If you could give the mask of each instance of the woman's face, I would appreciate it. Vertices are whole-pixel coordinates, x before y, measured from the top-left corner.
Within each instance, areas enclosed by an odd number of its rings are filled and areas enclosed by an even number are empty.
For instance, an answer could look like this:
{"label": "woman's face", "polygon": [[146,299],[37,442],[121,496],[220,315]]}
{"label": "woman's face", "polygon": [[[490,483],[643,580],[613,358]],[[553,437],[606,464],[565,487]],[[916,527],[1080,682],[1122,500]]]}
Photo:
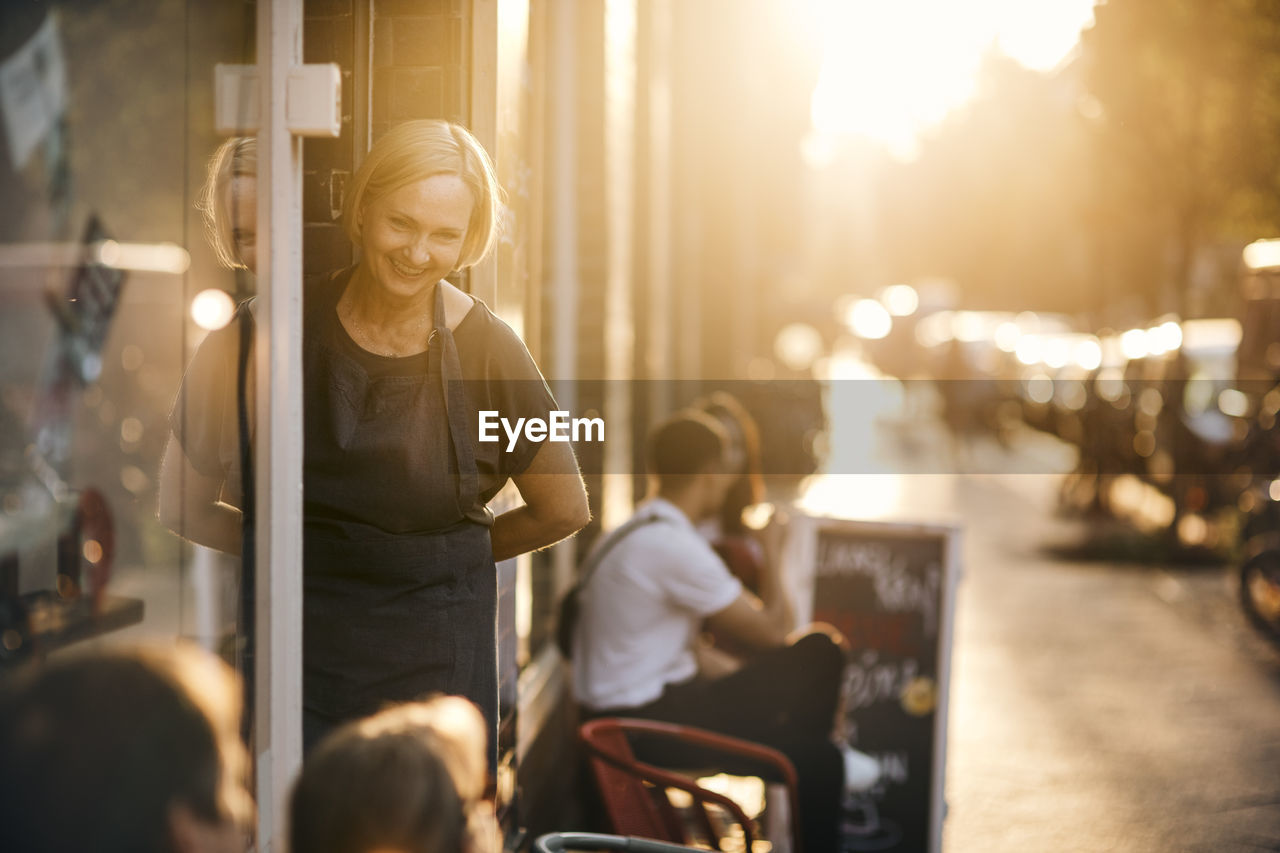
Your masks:
{"label": "woman's face", "polygon": [[364,254],[362,264],[380,286],[389,294],[405,297],[415,296],[444,278],[456,268],[474,205],[473,195],[458,175],[439,174],[404,186],[366,205],[361,212],[361,231]]}
{"label": "woman's face", "polygon": [[224,209],[229,213],[229,233],[234,251],[241,262],[251,271],[256,273],[256,249],[257,179],[255,175],[238,175],[229,180],[227,188],[227,198]]}
{"label": "woman's face", "polygon": [[742,429],[737,420],[722,411],[711,411],[712,416],[720,423],[729,440],[725,449],[725,471],[735,477],[746,473],[748,459]]}

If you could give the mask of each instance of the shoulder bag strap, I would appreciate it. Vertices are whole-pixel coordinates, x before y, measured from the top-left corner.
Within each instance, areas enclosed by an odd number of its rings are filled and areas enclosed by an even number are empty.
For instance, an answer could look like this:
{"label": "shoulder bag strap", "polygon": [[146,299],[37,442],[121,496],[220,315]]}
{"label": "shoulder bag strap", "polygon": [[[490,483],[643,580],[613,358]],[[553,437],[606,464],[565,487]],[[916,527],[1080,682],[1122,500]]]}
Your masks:
{"label": "shoulder bag strap", "polygon": [[581,570],[581,575],[576,585],[580,588],[584,588],[599,565],[608,554],[621,540],[634,531],[651,523],[664,520],[661,516],[654,514],[633,518],[609,534],[599,548],[591,553]]}

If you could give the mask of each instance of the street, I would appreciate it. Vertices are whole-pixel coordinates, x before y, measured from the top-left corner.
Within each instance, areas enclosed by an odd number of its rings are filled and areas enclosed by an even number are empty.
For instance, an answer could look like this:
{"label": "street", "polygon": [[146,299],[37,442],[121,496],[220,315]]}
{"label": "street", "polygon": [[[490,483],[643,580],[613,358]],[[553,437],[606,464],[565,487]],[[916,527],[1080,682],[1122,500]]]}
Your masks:
{"label": "street", "polygon": [[[1280,655],[1252,632],[1237,604],[1234,578],[1226,565],[1161,565],[1070,557],[1089,532],[1088,522],[1060,514],[1056,492],[1072,465],[1070,449],[1043,433],[1021,429],[1005,447],[986,437],[956,446],[925,403],[909,411],[890,398],[880,406],[842,405],[834,395],[828,410],[837,440],[826,471],[882,471],[874,475],[825,477],[808,490],[816,506],[843,507],[858,517],[947,522],[961,526],[963,559],[953,644],[943,849],[949,853],[1025,853],[1029,851],[1280,851]],[[967,471],[1006,473],[948,474],[962,463]]]}
{"label": "street", "polygon": [[1251,634],[1234,602],[1234,590],[1225,569],[1066,561],[1049,555],[1044,547],[1076,537],[1082,522],[1054,518],[1055,477],[1051,475],[957,476],[951,499],[964,525],[964,576],[960,587],[953,662],[945,849],[949,851],[1171,851],[1280,850],[1280,657]]}

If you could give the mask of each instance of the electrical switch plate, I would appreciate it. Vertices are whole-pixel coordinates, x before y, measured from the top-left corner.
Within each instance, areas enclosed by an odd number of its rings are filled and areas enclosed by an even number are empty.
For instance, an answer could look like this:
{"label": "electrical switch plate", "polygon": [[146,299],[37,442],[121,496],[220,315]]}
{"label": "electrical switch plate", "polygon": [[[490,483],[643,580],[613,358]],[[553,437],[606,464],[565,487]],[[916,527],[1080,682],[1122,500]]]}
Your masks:
{"label": "electrical switch plate", "polygon": [[[308,137],[339,137],[341,130],[341,69],[336,63],[296,65],[289,73],[285,95],[285,115],[287,128],[294,135]],[[254,135],[258,131],[261,109],[256,65],[219,64],[215,65],[215,129],[221,136]]]}
{"label": "electrical switch plate", "polygon": [[293,135],[307,137],[339,137],[341,130],[341,69],[336,63],[298,65],[290,71],[286,95],[286,125]]}

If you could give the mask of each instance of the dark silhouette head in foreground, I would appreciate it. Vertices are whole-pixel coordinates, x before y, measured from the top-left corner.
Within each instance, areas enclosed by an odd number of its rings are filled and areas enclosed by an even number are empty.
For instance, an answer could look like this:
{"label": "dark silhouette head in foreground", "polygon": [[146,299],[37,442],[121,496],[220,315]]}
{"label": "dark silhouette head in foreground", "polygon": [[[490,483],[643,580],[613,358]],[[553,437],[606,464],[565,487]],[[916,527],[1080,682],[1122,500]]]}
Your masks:
{"label": "dark silhouette head in foreground", "polygon": [[216,658],[192,647],[102,652],[74,656],[28,670],[4,682],[0,692],[0,848],[27,853],[216,853],[244,850],[253,817],[253,804],[244,785],[245,754],[237,735],[241,696],[234,674]]}

